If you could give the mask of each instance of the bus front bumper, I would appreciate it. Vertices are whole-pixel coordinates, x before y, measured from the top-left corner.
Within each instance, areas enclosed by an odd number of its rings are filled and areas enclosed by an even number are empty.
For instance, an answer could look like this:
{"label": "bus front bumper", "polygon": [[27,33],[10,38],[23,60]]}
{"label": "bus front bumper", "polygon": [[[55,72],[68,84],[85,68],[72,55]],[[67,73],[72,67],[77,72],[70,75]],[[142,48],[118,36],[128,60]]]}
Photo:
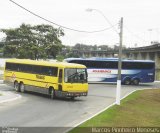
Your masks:
{"label": "bus front bumper", "polygon": [[65,92],[66,97],[72,97],[83,96],[87,96],[87,92]]}
{"label": "bus front bumper", "polygon": [[88,94],[88,92],[73,92],[59,91],[55,91],[55,95],[61,97],[74,97],[87,96]]}

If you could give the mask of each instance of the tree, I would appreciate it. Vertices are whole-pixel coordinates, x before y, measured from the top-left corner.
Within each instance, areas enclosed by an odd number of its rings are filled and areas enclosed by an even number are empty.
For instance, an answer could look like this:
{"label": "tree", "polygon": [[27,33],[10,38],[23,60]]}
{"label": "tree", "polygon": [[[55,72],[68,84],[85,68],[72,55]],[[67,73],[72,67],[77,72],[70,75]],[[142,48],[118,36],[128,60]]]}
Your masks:
{"label": "tree", "polygon": [[39,25],[34,26],[23,24],[18,28],[10,29],[1,29],[1,33],[2,32],[6,34],[6,36],[4,44],[4,56],[7,57],[27,58],[33,59],[46,58],[51,57],[55,58],[56,56],[63,46],[61,41],[59,38],[62,36],[64,36],[64,34],[63,30],[59,28],[57,29],[53,27],[50,25],[43,25],[45,24]]}

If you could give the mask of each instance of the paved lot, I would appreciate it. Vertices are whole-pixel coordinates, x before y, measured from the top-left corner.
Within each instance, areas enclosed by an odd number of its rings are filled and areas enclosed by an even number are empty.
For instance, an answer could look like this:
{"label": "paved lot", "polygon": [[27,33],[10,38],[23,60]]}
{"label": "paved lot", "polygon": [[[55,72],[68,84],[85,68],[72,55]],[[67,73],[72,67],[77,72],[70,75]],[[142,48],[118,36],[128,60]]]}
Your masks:
{"label": "paved lot", "polygon": [[[26,93],[22,94],[22,98],[13,102],[5,103],[0,104],[0,126],[12,126],[35,127],[72,127],[84,120],[90,117],[103,109],[107,106],[115,102],[115,98],[116,86],[115,84],[90,84],[89,87],[89,94],[87,97],[83,97],[77,98],[73,101],[72,101],[68,99],[57,99],[53,100],[48,97],[41,95],[33,93],[32,94],[28,93]],[[146,84],[142,84],[138,86],[122,86],[122,90],[121,97],[122,97],[134,90],[139,89],[157,88],[160,87],[160,83],[156,83]],[[13,91],[13,88],[3,84],[0,84],[0,90],[11,91]]]}

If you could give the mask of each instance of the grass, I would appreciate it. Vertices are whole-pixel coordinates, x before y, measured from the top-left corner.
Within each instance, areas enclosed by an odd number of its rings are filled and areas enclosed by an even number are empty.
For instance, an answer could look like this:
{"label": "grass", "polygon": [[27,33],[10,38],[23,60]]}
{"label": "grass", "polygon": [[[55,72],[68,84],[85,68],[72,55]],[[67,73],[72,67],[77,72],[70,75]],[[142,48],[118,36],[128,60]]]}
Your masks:
{"label": "grass", "polygon": [[83,127],[159,127],[160,125],[160,89],[152,89],[148,90],[140,90],[135,92],[127,97],[121,101],[121,106],[115,105],[98,115],[93,118],[82,124],[78,127],[70,131],[72,133],[82,132],[83,129],[84,131],[83,132],[88,132],[89,129]]}

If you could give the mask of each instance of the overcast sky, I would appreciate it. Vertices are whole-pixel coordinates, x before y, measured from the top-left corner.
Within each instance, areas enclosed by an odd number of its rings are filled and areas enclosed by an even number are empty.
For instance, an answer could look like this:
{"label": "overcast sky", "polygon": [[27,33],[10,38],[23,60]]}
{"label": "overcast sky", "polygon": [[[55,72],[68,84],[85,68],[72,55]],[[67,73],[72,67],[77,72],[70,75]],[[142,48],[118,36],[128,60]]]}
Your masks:
{"label": "overcast sky", "polygon": [[[105,16],[115,27],[118,31],[118,24],[122,16],[124,19],[124,26],[123,45],[126,45],[128,47],[140,46],[145,46],[150,44],[150,41],[160,41],[160,0],[13,0],[16,2],[35,13],[43,17],[60,25],[79,30],[91,31],[100,30],[111,26],[99,12],[95,11],[87,12],[86,9],[91,8],[100,10]],[[19,26],[23,23],[36,25],[37,24],[51,24],[34,16],[15,5],[8,0],[0,0],[0,28],[14,28]],[[62,39],[64,45],[69,45],[73,46],[77,43],[82,43],[90,45],[90,44],[95,45],[108,45],[112,46],[119,43],[119,37],[117,33],[112,29],[107,30],[103,32],[95,33],[82,33],[64,29],[65,35]],[[0,38],[4,35],[0,34]],[[52,25],[56,28],[59,27]]]}

